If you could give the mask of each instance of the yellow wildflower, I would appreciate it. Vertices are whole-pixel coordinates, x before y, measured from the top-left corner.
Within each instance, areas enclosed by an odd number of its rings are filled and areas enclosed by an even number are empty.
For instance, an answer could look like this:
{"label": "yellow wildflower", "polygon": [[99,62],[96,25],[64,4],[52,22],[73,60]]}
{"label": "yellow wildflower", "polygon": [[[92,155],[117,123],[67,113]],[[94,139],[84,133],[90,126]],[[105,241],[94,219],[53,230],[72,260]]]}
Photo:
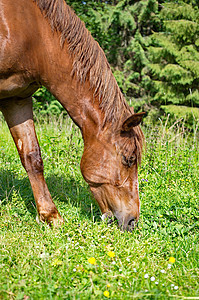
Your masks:
{"label": "yellow wildflower", "polygon": [[109,284],[107,284],[107,288],[110,288],[111,285]]}
{"label": "yellow wildflower", "polygon": [[88,259],[88,262],[93,265],[96,265],[96,259],[93,257],[92,257]]}
{"label": "yellow wildflower", "polygon": [[106,290],[107,291],[103,291],[105,292],[103,293],[105,297],[109,298],[110,293]]}
{"label": "yellow wildflower", "polygon": [[55,266],[59,266],[63,264],[64,263],[60,260],[56,258],[56,259],[53,260],[51,264],[51,265],[55,267]]}
{"label": "yellow wildflower", "polygon": [[109,251],[108,254],[108,256],[112,258],[115,257],[115,253],[113,251]]}
{"label": "yellow wildflower", "polygon": [[175,263],[175,258],[174,257],[170,257],[169,260],[170,263]]}

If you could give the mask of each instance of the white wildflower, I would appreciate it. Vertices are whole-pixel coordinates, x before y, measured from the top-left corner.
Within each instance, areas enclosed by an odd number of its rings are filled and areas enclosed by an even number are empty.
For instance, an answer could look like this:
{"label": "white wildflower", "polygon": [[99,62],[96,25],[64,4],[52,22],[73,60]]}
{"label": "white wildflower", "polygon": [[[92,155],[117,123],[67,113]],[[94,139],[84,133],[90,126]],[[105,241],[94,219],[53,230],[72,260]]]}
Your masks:
{"label": "white wildflower", "polygon": [[133,271],[136,272],[137,272],[136,268],[133,268]]}
{"label": "white wildflower", "polygon": [[171,268],[171,264],[168,264],[167,268],[170,269]]}
{"label": "white wildflower", "polygon": [[167,272],[163,269],[159,272],[164,273],[165,273]]}
{"label": "white wildflower", "polygon": [[44,252],[40,254],[40,258],[48,258],[49,257],[49,253],[46,253]]}

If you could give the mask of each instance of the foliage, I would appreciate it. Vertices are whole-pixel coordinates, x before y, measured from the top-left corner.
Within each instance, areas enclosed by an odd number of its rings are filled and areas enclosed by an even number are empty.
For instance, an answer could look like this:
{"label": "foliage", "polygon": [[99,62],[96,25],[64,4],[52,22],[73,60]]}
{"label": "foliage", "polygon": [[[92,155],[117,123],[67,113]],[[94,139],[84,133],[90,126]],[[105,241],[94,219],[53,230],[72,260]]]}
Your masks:
{"label": "foliage", "polygon": [[160,108],[164,111],[166,115],[170,114],[169,123],[179,120],[178,121],[182,122],[183,120],[183,124],[188,128],[192,130],[193,129],[199,126],[199,108],[189,107],[184,106],[168,105],[162,105]]}
{"label": "foliage", "polygon": [[176,104],[192,106],[199,106],[199,91],[198,89],[199,83],[199,13],[198,6],[194,5],[194,1],[190,1],[187,4],[186,1],[168,2],[163,3],[163,9],[160,11],[159,16],[163,27],[160,32],[155,32],[152,36],[152,44],[149,48],[149,59],[150,63],[148,66],[151,72],[152,83],[152,94],[154,97],[153,103],[157,105],[164,104]]}
{"label": "foliage", "polygon": [[51,115],[51,114],[59,116],[61,112],[65,112],[65,111],[62,106],[55,98],[45,87],[41,87],[34,93],[33,100],[33,107],[36,113],[37,113],[43,116],[46,115]]}
{"label": "foliage", "polygon": [[67,123],[61,118],[57,121],[48,122],[44,120],[41,125],[37,124],[36,128],[41,147],[45,170],[45,176],[54,201],[65,219],[65,224],[60,228],[52,230],[45,225],[35,223],[36,210],[29,182],[26,174],[21,164],[12,140],[5,123],[1,121],[0,144],[0,202],[1,206],[0,263],[0,298],[5,299],[104,299],[108,297],[112,299],[130,299],[134,297],[142,299],[163,299],[192,297],[197,298],[199,294],[198,285],[198,225],[199,157],[197,131],[194,136],[181,134],[182,126],[175,125],[170,129],[162,122],[154,127],[148,127],[144,128],[147,144],[147,151],[144,155],[142,165],[139,171],[140,195],[142,204],[140,223],[133,233],[120,232],[116,224],[108,226],[101,221],[98,207],[92,199],[87,186],[80,173],[79,165],[83,144],[79,130],[71,124],[71,120]]}

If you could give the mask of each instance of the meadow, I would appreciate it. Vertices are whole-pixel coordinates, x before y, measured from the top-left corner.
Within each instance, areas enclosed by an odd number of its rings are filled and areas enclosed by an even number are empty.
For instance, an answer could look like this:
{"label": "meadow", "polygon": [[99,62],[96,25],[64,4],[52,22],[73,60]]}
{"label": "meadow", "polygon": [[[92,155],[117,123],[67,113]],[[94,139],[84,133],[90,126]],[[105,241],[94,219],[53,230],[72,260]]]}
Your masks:
{"label": "meadow", "polygon": [[176,122],[172,125],[160,119],[155,126],[148,125],[142,126],[146,140],[146,148],[139,171],[141,214],[139,225],[133,233],[121,232],[115,223],[109,226],[101,220],[99,208],[92,197],[88,187],[82,177],[79,166],[83,148],[83,144],[79,130],[70,120],[61,115],[59,118],[35,122],[44,162],[46,180],[54,201],[65,221],[62,227],[53,229],[44,224],[35,223],[36,209],[30,185],[5,122],[0,118],[0,212],[1,216],[0,227],[0,299],[154,299],[199,299],[199,247],[198,243],[199,223],[198,203],[199,197],[199,134],[197,124],[194,124],[192,131],[185,129],[182,122]]}

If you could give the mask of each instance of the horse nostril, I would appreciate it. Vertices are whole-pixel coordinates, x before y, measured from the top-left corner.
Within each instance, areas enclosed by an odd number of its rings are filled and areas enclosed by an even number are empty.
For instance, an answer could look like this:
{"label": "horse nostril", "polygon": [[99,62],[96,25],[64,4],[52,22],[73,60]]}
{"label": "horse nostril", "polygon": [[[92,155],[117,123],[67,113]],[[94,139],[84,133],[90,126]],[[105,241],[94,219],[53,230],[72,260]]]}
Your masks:
{"label": "horse nostril", "polygon": [[136,220],[137,219],[133,218],[129,220],[131,221],[128,222],[128,226],[132,228],[132,230],[135,226]]}

